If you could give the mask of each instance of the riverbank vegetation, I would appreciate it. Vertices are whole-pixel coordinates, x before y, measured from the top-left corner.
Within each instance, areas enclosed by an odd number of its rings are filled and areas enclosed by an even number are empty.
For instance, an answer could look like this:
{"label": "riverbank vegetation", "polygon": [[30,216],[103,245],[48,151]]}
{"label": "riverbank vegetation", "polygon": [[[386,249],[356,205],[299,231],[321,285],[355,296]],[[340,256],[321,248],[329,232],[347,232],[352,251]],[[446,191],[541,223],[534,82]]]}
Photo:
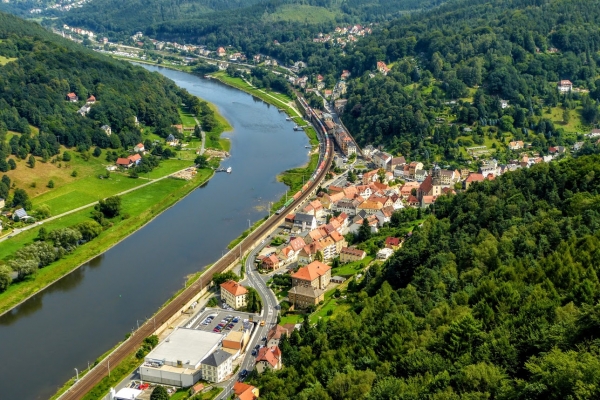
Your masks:
{"label": "riverbank vegetation", "polygon": [[369,275],[347,286],[348,310],[333,311],[334,318],[312,324],[305,322],[300,330],[280,343],[285,369],[249,378],[249,383],[257,385],[265,399],[352,398],[382,399],[397,398],[483,398],[516,399],[593,398],[600,396],[598,303],[600,283],[597,258],[600,247],[600,215],[596,202],[600,184],[600,156],[595,155],[548,164],[541,164],[474,185],[456,196],[441,196],[436,203],[435,215],[430,214],[386,263],[369,267]]}
{"label": "riverbank vegetation", "polygon": [[[105,251],[141,227],[211,177],[213,172],[210,168],[198,171],[197,175],[190,181],[168,178],[139,189],[134,192],[121,196],[121,215],[111,220],[109,225],[105,227],[93,241],[81,245],[76,249],[46,267],[39,269],[36,273],[10,285],[6,291],[0,294],[0,313],[7,311],[23,300],[42,289],[95,256]],[[27,246],[38,242],[40,238],[40,229],[49,232],[72,227],[91,220],[93,206],[49,222],[21,233],[8,241],[4,241],[0,247],[0,259],[8,262],[15,259],[18,252]]]}

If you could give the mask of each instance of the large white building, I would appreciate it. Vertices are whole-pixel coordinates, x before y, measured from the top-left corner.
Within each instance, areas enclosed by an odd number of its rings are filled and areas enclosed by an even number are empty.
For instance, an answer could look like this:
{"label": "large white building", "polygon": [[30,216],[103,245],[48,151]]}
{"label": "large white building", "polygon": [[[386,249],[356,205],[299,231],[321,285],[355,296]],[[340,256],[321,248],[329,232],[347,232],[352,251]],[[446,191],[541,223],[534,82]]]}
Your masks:
{"label": "large white building", "polygon": [[205,331],[183,328],[178,328],[160,343],[146,356],[143,364],[140,368],[140,378],[144,381],[182,387],[193,386],[202,376],[202,362],[220,348],[224,335]]}

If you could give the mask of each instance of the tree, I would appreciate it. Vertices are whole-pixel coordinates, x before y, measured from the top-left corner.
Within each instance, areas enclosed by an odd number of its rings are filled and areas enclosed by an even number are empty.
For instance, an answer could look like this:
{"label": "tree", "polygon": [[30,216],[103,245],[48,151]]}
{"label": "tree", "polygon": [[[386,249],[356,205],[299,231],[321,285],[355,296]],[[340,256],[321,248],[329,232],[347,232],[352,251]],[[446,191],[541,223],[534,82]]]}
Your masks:
{"label": "tree", "polygon": [[76,224],[74,228],[78,230],[81,234],[83,240],[89,241],[93,239],[99,235],[102,231],[102,226],[97,222],[93,220],[89,220]]}
{"label": "tree", "polygon": [[169,400],[169,396],[167,390],[162,386],[156,386],[152,392],[151,397],[150,395],[150,400]]}
{"label": "tree", "polygon": [[69,152],[65,151],[62,156],[62,161],[67,162],[71,160],[71,154]]}
{"label": "tree", "polygon": [[31,202],[29,199],[28,195],[25,191],[24,189],[16,188],[13,195],[12,206],[16,208],[17,207],[22,207],[26,210],[30,210],[32,206]]}
{"label": "tree", "polygon": [[101,148],[99,147],[95,147],[94,151],[93,152],[93,156],[96,157],[97,157],[101,156],[102,152]]}
{"label": "tree", "polygon": [[16,259],[9,261],[9,266],[16,272],[18,276],[17,280],[22,280],[29,276],[34,274],[38,269],[38,262],[34,260]]}
{"label": "tree", "polygon": [[98,204],[95,208],[96,210],[101,212],[106,218],[112,218],[120,215],[121,209],[121,198],[118,196],[113,196],[104,200],[100,200]]}
{"label": "tree", "polygon": [[13,170],[15,170],[17,167],[15,160],[11,158],[11,159],[8,160],[8,164],[10,169]]}
{"label": "tree", "polygon": [[198,155],[195,159],[194,161],[198,168],[204,168],[208,167],[208,160],[206,156],[204,155]]}
{"label": "tree", "polygon": [[48,188],[54,188],[54,181],[52,180],[50,180],[47,185]]}
{"label": "tree", "polygon": [[35,210],[35,214],[37,218],[41,219],[45,219],[51,216],[51,214],[50,207],[46,204],[42,204]]}
{"label": "tree", "polygon": [[364,218],[362,224],[359,229],[358,231],[357,240],[360,242],[364,242],[368,240],[371,236],[371,228],[367,219],[368,218]]}
{"label": "tree", "polygon": [[563,120],[564,123],[567,124],[570,122],[570,114],[569,109],[564,109],[563,112],[562,116]]}
{"label": "tree", "polygon": [[323,262],[324,259],[323,254],[320,250],[317,250],[316,254],[315,255],[315,260],[318,261]]}
{"label": "tree", "polygon": [[31,154],[28,160],[28,165],[30,168],[34,168],[35,166],[36,161],[34,156],[32,155]]}
{"label": "tree", "polygon": [[213,275],[213,279],[212,279],[215,285],[218,286],[226,281],[230,280],[239,281],[240,278],[233,272],[231,271],[226,271],[228,272],[220,273],[216,273]]}
{"label": "tree", "polygon": [[247,288],[248,291],[246,301],[246,307],[248,312],[259,313],[261,312],[262,306],[262,301],[258,293],[254,288],[250,287]]}
{"label": "tree", "polygon": [[0,265],[0,292],[4,292],[10,285],[12,282],[12,277],[11,270],[8,266],[4,265]]}
{"label": "tree", "polygon": [[50,232],[48,235],[48,238],[53,241],[55,246],[64,248],[65,250],[69,251],[76,247],[82,238],[82,234],[77,229],[71,228],[61,228]]}

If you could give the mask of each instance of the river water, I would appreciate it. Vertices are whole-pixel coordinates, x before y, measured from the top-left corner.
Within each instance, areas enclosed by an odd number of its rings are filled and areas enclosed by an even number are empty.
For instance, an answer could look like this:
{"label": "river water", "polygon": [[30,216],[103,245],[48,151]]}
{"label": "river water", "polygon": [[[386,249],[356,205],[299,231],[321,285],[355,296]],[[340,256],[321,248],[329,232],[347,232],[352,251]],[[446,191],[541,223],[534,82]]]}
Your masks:
{"label": "river water", "polygon": [[140,322],[152,314],[183,285],[185,276],[220,258],[228,243],[240,234],[247,226],[266,215],[267,202],[279,199],[286,191],[285,185],[276,181],[276,174],[308,162],[307,149],[308,140],[304,132],[293,132],[293,123],[286,121],[286,115],[275,108],[245,93],[216,82],[178,71],[144,65],[147,70],[159,72],[190,92],[214,104],[233,127],[233,131],[223,135],[231,139],[231,157],[221,164],[225,167],[232,166],[232,174],[218,173],[203,187],[199,188],[144,227],[105,253],[75,271],[0,318],[0,397],[4,399],[46,399],[75,374],[74,368],[82,369],[117,343]]}

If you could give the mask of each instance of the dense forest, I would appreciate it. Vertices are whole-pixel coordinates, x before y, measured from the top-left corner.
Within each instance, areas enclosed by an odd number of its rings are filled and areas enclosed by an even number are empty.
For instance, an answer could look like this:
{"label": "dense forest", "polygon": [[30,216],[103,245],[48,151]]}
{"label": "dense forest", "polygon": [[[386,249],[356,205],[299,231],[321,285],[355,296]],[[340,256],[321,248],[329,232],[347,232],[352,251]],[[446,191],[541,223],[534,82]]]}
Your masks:
{"label": "dense forest", "polygon": [[304,326],[281,343],[285,368],[280,371],[252,377],[251,382],[259,386],[264,399],[484,399],[588,399],[600,397],[600,329],[599,320],[600,280],[600,210],[598,206],[600,187],[600,156],[587,156],[558,163],[542,164],[475,185],[467,191],[451,197],[441,196],[436,203],[435,211],[382,267],[372,267],[364,279],[348,287],[349,311],[337,311],[329,321]]}
{"label": "dense forest", "polygon": [[106,0],[96,0],[68,13],[62,20],[71,25],[85,27],[99,33],[119,33],[130,34],[136,31],[141,31],[153,37],[188,43],[205,44],[212,46],[231,45],[251,54],[263,51],[262,47],[276,40],[283,42],[299,39],[307,39],[317,32],[330,30],[337,23],[361,23],[386,21],[405,12],[434,7],[446,0],[375,0],[371,1],[357,0],[253,0],[249,1],[229,0],[217,2],[208,0],[174,2],[162,0],[154,0],[149,2]]}
{"label": "dense forest", "polygon": [[[485,133],[500,140],[504,131],[519,140],[535,142],[537,151],[549,146],[569,144],[561,125],[542,117],[544,109],[560,106],[566,116],[561,123],[566,126],[571,113],[590,128],[599,122],[600,78],[597,66],[600,61],[600,2],[573,0],[526,0],[506,1],[460,0],[444,4],[436,11],[399,19],[358,42],[341,66],[350,70],[357,79],[350,82],[347,95],[350,99],[343,119],[361,143],[382,143],[397,151],[408,148],[423,154],[440,154],[446,159],[458,159],[457,130],[445,124],[436,127],[436,117],[447,117],[460,124],[482,127],[473,136],[474,144],[483,143]],[[374,71],[377,60],[393,64],[390,73],[370,78],[368,74]],[[557,89],[557,81],[570,79],[579,91],[561,95]],[[510,107],[502,109],[500,99],[509,101]]]}
{"label": "dense forest", "polygon": [[[130,148],[142,140],[135,118],[142,124],[156,128],[157,132],[166,131],[179,120],[177,107],[183,101],[189,100],[190,95],[177,88],[175,84],[159,75],[150,73],[143,69],[93,52],[51,33],[34,23],[26,22],[8,14],[0,13],[0,62],[0,104],[0,170],[6,170],[7,165],[4,161],[9,154],[24,158],[29,154],[47,158],[57,154],[60,145],[86,150],[93,146],[117,148]],[[77,112],[90,96],[94,96],[97,101],[84,117]],[[80,101],[67,102],[67,93],[75,93]],[[109,136],[100,127],[106,124],[111,127],[113,134]],[[19,133],[6,142],[6,130]],[[39,128],[39,134],[34,134],[32,127]]]}

